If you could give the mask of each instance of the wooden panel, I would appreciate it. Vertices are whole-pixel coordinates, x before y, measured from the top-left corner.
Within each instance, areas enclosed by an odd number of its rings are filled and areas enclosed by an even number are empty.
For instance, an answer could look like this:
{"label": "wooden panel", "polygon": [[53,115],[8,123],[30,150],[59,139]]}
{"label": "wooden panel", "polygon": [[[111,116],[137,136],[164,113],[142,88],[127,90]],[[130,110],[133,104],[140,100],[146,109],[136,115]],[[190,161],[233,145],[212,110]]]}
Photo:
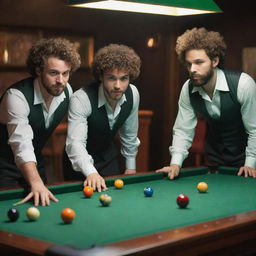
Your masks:
{"label": "wooden panel", "polygon": [[137,168],[137,172],[149,171],[149,157],[150,137],[150,126],[153,114],[153,111],[145,110],[140,110],[139,113],[139,127],[138,136],[140,140],[141,143],[139,149],[136,161]]}

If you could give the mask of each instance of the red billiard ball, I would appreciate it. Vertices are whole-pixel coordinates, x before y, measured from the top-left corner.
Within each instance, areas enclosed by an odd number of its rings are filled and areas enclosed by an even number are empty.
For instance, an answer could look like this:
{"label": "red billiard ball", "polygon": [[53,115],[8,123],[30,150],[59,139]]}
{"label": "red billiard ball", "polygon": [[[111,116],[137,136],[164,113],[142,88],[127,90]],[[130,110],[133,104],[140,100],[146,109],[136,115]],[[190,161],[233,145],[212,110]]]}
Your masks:
{"label": "red billiard ball", "polygon": [[83,192],[86,197],[89,198],[93,195],[94,192],[92,187],[88,186],[86,186],[83,188]]}
{"label": "red billiard ball", "polygon": [[69,208],[66,208],[62,210],[61,213],[61,217],[64,222],[64,223],[69,224],[72,222],[76,215],[75,211],[73,209]]}
{"label": "red billiard ball", "polygon": [[186,207],[189,203],[189,198],[188,196],[184,194],[180,194],[177,198],[176,201],[180,208],[186,208]]}

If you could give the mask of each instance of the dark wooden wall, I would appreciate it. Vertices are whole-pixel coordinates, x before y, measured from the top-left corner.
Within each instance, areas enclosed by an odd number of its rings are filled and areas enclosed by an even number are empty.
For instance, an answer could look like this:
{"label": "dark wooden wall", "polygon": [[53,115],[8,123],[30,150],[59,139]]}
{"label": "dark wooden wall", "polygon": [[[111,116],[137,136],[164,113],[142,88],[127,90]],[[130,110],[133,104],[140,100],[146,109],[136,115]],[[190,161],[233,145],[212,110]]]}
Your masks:
{"label": "dark wooden wall", "polygon": [[[82,36],[93,36],[95,40],[95,50],[109,43],[121,43],[133,47],[142,59],[141,75],[135,83],[140,91],[141,99],[140,109],[149,109],[154,111],[154,116],[152,121],[150,141],[150,170],[155,169],[169,163],[168,146],[171,140],[171,128],[174,122],[177,109],[177,100],[181,86],[186,78],[186,73],[177,61],[174,50],[176,37],[189,28],[203,26],[207,28],[221,32],[225,39],[228,46],[226,64],[228,68],[242,69],[242,51],[243,47],[256,46],[256,18],[254,17],[255,1],[243,0],[239,5],[229,0],[215,0],[224,11],[224,13],[185,17],[170,17],[164,16],[93,10],[65,6],[66,0],[0,0],[0,28],[27,30],[39,29],[65,35],[71,33]],[[26,75],[25,70],[6,70],[0,67],[0,88],[9,84]],[[79,70],[70,81],[75,90],[92,79],[89,70]],[[159,48],[151,50],[147,48],[145,43],[148,36],[158,34],[160,38]]]}

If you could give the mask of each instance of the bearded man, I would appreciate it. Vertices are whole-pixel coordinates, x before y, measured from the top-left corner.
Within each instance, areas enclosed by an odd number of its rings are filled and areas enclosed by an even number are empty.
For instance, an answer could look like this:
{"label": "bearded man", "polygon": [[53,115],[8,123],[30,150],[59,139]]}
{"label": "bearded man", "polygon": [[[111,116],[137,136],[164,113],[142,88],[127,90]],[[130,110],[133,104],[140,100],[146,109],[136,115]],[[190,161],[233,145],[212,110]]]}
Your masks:
{"label": "bearded man", "polygon": [[172,145],[169,149],[172,156],[170,165],[156,171],[168,173],[169,178],[173,179],[178,176],[184,160],[188,155],[188,150],[192,143],[197,122],[197,114],[205,119],[207,124],[207,133],[205,147],[207,155],[209,168],[212,172],[217,170],[219,166],[224,166],[237,167],[239,176],[251,177],[256,178],[256,120],[255,116],[256,106],[256,86],[254,81],[247,73],[223,69],[226,46],[222,36],[217,32],[209,31],[204,28],[194,28],[187,31],[177,39],[176,50],[179,59],[184,64],[188,71],[190,79],[186,81],[182,88],[179,100],[179,109],[175,124],[173,128],[173,140]]}

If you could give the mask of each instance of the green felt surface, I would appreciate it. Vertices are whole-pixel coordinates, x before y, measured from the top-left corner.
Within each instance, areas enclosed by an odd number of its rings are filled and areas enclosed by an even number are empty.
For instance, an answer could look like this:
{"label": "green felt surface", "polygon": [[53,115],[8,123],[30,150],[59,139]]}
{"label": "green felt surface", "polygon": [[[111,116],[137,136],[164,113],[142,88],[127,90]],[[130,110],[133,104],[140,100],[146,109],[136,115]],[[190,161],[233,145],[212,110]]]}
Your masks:
{"label": "green felt surface", "polygon": [[[20,213],[20,218],[14,223],[8,221],[6,214],[8,210],[17,200],[14,195],[19,195],[20,191],[0,192],[0,229],[59,244],[68,244],[80,248],[88,248],[94,245],[99,245],[133,238],[158,232],[220,218],[256,209],[256,179],[236,176],[234,170],[225,168],[218,174],[207,174],[207,169],[204,168],[183,172],[180,178],[170,181],[161,174],[150,173],[146,175],[132,176],[124,179],[125,187],[119,191],[112,186],[114,179],[107,180],[109,189],[107,193],[114,199],[109,207],[102,207],[99,200],[100,193],[94,193],[91,199],[85,198],[81,190],[81,184],[71,184],[52,187],[52,190],[60,201],[47,207],[38,207],[41,213],[41,218],[34,222],[28,221],[25,213],[31,202],[17,207]],[[61,210],[68,207],[74,209],[76,213],[76,217],[72,224],[64,224],[60,217]],[[186,209],[180,209],[176,203],[176,197],[181,193],[187,194],[191,201]],[[209,188],[207,193],[198,193],[196,186],[201,181],[208,182]],[[151,185],[154,191],[153,197],[148,198],[143,195],[143,188]],[[229,175],[225,175],[225,169]]]}

